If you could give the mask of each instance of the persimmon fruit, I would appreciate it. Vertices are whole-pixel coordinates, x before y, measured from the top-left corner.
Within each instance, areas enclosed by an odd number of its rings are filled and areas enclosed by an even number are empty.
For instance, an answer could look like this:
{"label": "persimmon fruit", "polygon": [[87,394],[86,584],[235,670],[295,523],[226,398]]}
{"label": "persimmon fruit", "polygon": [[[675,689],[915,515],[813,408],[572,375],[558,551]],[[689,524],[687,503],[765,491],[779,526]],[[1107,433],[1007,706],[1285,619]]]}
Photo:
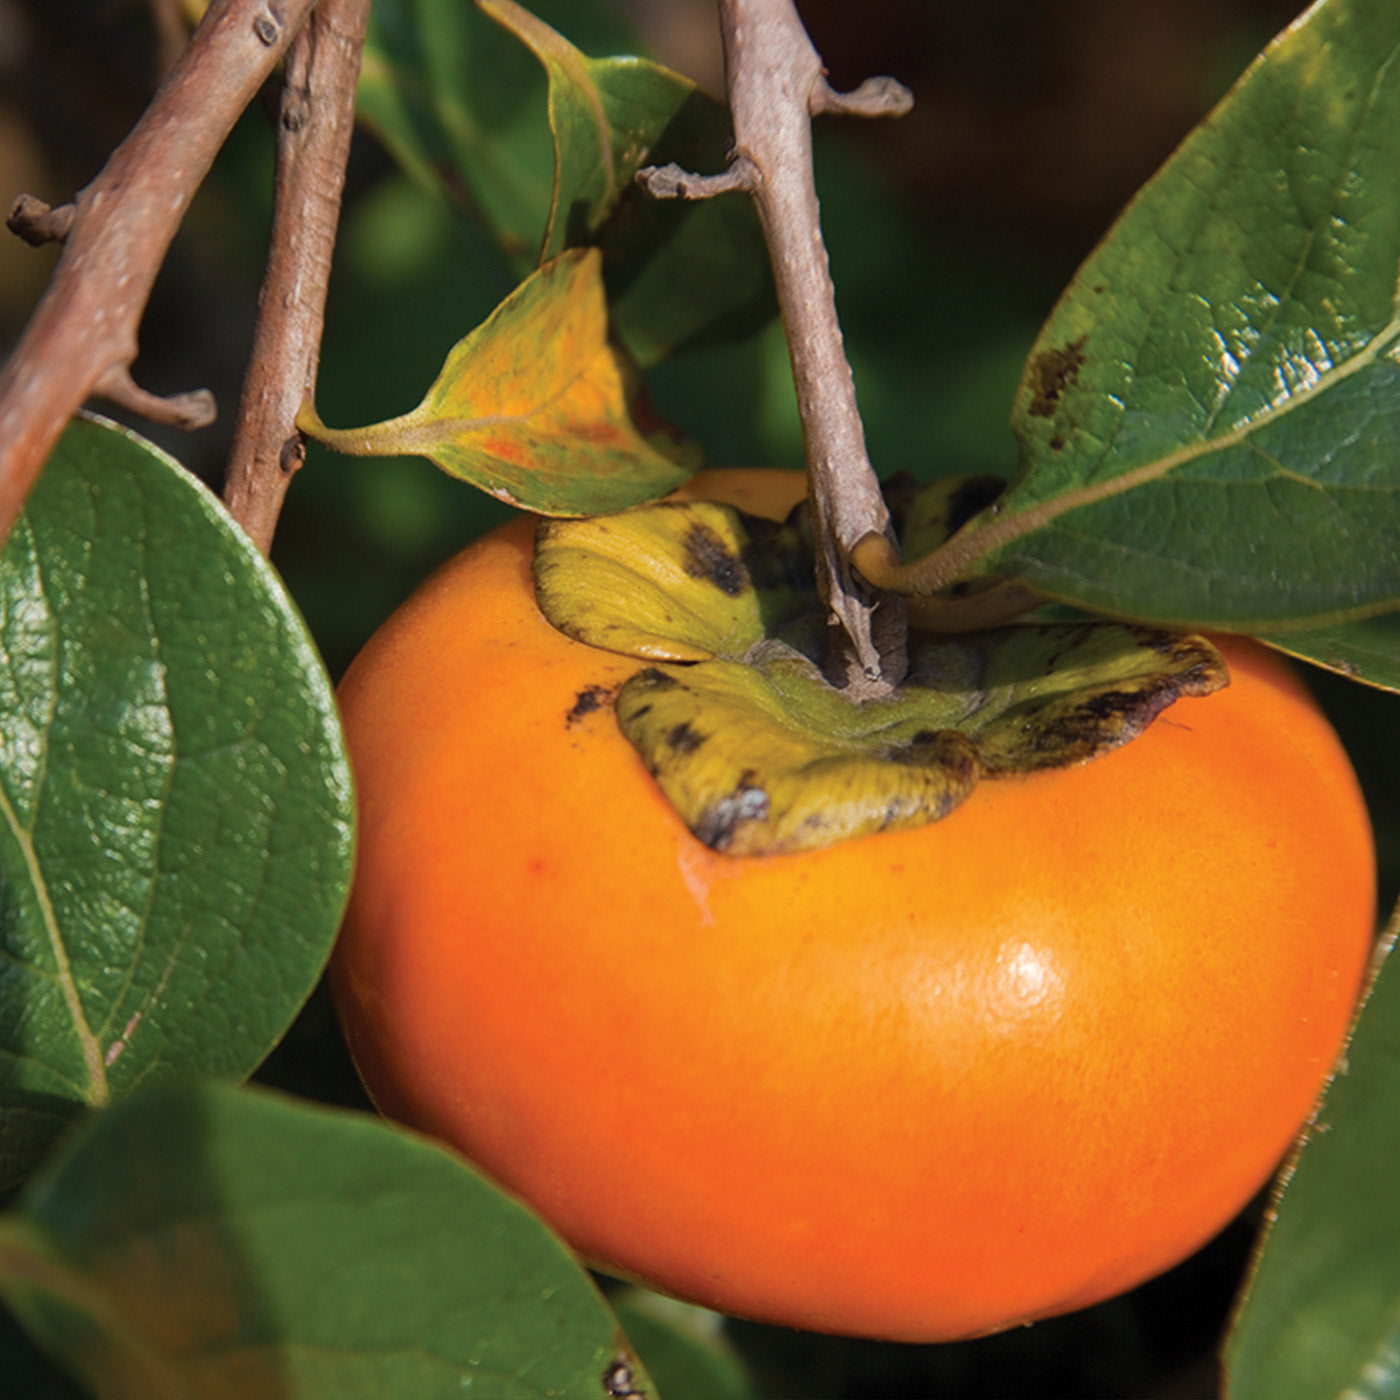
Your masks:
{"label": "persimmon fruit", "polygon": [[[1342,1043],[1368,958],[1374,919],[1373,839],[1355,778],[1337,738],[1288,666],[1252,642],[1222,640],[1233,683],[1212,697],[1179,700],[1136,741],[1085,766],[987,782],[943,821],[792,856],[733,857],[707,849],[684,828],[615,724],[608,697],[642,663],[567,640],[537,613],[531,590],[532,521],[521,518],[475,544],[433,576],[370,641],[339,690],[361,802],[358,875],[331,976],[348,1041],[371,1095],[388,1115],[442,1138],[527,1202],[596,1265],[719,1310],[809,1329],[916,1341],[967,1337],[1096,1302],[1165,1269],[1204,1243],[1264,1185],[1306,1118]],[[715,474],[697,489],[779,517],[802,487],[787,473]]]}

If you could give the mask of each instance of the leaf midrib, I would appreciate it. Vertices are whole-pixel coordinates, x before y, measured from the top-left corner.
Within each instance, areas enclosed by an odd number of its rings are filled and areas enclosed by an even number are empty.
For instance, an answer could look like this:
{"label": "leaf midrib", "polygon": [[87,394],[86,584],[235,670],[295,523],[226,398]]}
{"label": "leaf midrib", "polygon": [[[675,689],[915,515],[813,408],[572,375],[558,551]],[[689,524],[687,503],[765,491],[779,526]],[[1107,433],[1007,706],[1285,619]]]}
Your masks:
{"label": "leaf midrib", "polygon": [[[57,983],[72,1021],[88,1077],[88,1102],[95,1107],[104,1105],[111,1099],[100,1041],[90,1027],[67,953],[57,915],[34,843],[31,829],[24,826],[5,786],[0,783],[0,812],[20,850],[53,956],[56,970],[52,975]],[[39,771],[30,808],[30,824],[37,826],[49,756],[50,737],[46,732]]]}
{"label": "leaf midrib", "polygon": [[54,907],[31,834],[20,821],[7,793],[0,789],[0,811],[21,851],[56,966],[55,977],[72,1020],[88,1075],[90,1104],[104,1106],[110,1098],[105,1066],[100,1044],[88,1023]]}
{"label": "leaf midrib", "polygon": [[[1105,501],[1166,476],[1181,467],[1248,442],[1252,435],[1269,427],[1358,372],[1373,365],[1400,335],[1399,312],[1354,356],[1319,376],[1316,383],[1291,395],[1283,404],[1272,406],[1264,416],[1248,419],[1222,436],[1196,442],[1104,481],[1083,485],[1035,505],[970,526],[929,556],[926,586],[934,593],[972,576],[980,558],[1042,528],[1063,514]],[[1308,481],[1316,490],[1327,491],[1323,483]]]}

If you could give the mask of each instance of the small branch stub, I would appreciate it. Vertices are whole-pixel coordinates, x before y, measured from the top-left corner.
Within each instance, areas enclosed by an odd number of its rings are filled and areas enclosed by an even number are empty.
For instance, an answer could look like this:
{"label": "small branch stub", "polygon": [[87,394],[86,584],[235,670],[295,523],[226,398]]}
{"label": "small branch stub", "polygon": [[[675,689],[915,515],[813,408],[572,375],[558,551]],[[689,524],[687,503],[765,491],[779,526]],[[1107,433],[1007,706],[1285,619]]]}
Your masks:
{"label": "small branch stub", "polygon": [[31,246],[38,247],[53,242],[62,242],[67,238],[76,214],[76,206],[72,203],[52,207],[42,200],[27,194],[21,194],[15,201],[6,219],[6,228]]}
{"label": "small branch stub", "polygon": [[904,116],[913,108],[913,94],[902,84],[887,75],[867,79],[856,89],[849,93],[842,93],[834,89],[823,79],[814,87],[812,114],[831,113],[872,118]]}
{"label": "small branch stub", "polygon": [[117,365],[102,376],[93,387],[93,393],[120,407],[151,421],[187,430],[193,430],[209,426],[217,419],[217,408],[214,396],[208,389],[198,389],[171,396],[159,396],[142,388],[133,380],[125,365]]}
{"label": "small branch stub", "polygon": [[655,198],[705,199],[733,191],[754,192],[759,181],[757,169],[746,159],[738,156],[724,172],[714,175],[703,175],[688,171],[674,162],[661,167],[645,167],[637,171],[636,180]]}
{"label": "small branch stub", "polygon": [[264,10],[253,18],[253,31],[260,42],[269,47],[275,46],[281,36],[281,27],[273,15]]}
{"label": "small branch stub", "polygon": [[848,95],[835,92],[790,0],[719,0],[735,152],[730,168],[721,175],[696,175],[671,167],[640,170],[638,180],[657,197],[703,198],[741,188],[754,199],[767,242],[790,353],[807,456],[808,491],[817,543],[817,583],[833,624],[827,671],[853,700],[885,695],[902,678],[907,663],[903,606],[898,598],[877,596],[852,572],[848,557],[858,541],[874,533],[894,541],[890,520],[866,450],[852,374],[844,353],[812,171],[810,118],[829,110],[865,116],[899,115],[913,103],[907,90],[890,78],[871,79]]}

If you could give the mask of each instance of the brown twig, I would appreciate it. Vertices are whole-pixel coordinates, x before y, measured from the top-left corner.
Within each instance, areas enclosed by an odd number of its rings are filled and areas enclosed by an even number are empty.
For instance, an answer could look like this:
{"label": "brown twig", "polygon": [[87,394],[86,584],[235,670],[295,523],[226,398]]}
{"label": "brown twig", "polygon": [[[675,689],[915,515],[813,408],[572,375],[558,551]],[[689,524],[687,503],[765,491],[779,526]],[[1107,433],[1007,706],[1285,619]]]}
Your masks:
{"label": "brown twig", "polygon": [[848,96],[834,90],[790,0],[719,0],[735,151],[729,169],[721,176],[694,176],[673,167],[640,171],[638,177],[655,195],[700,198],[739,187],[754,198],[769,248],[792,364],[806,447],[809,490],[818,555],[818,586],[834,623],[840,663],[833,668],[849,693],[858,698],[885,692],[902,678],[905,664],[903,606],[897,598],[875,598],[852,573],[848,560],[851,547],[870,533],[892,536],[888,514],[866,451],[852,374],[844,353],[812,170],[810,118],[828,110],[868,116],[902,114],[913,99],[892,79],[872,79]]}
{"label": "brown twig", "polygon": [[213,394],[205,388],[168,396],[157,395],[143,389],[134,381],[125,365],[114,365],[93,385],[93,393],[148,420],[188,430],[208,426],[215,420],[217,409]]}
{"label": "brown twig", "polygon": [[295,426],[296,413],[314,388],[332,255],[354,117],[355,92],[371,0],[322,0],[289,52],[280,116],[275,212],[254,347],[243,389],[241,408],[224,490],[225,504],[265,554],[269,549],[290,478],[304,458],[304,441]]}
{"label": "brown twig", "polygon": [[[55,273],[18,346],[0,374],[0,540],[7,535],[61,430],[84,399],[104,385],[132,401],[128,370],[136,356],[140,318],[164,255],[196,190],[230,129],[274,66],[316,0],[216,0],[138,123],[91,184],[79,193]],[[162,411],[189,422],[190,399],[179,396]]]}

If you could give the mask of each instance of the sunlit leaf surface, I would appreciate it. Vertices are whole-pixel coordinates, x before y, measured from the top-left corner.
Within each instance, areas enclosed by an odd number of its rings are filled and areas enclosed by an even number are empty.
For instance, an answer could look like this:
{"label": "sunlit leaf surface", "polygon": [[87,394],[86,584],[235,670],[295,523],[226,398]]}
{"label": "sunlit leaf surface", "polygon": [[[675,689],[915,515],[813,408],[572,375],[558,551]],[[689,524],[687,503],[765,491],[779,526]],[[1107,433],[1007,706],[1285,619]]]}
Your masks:
{"label": "sunlit leaf surface", "polygon": [[328,954],[348,885],[353,799],[332,693],[314,648],[274,573],[205,489],[167,458],[128,432],[85,420],[68,428],[0,558],[0,1178],[15,1180],[66,1120],[149,1079],[201,1073],[244,1076],[268,1053],[311,990]]}

